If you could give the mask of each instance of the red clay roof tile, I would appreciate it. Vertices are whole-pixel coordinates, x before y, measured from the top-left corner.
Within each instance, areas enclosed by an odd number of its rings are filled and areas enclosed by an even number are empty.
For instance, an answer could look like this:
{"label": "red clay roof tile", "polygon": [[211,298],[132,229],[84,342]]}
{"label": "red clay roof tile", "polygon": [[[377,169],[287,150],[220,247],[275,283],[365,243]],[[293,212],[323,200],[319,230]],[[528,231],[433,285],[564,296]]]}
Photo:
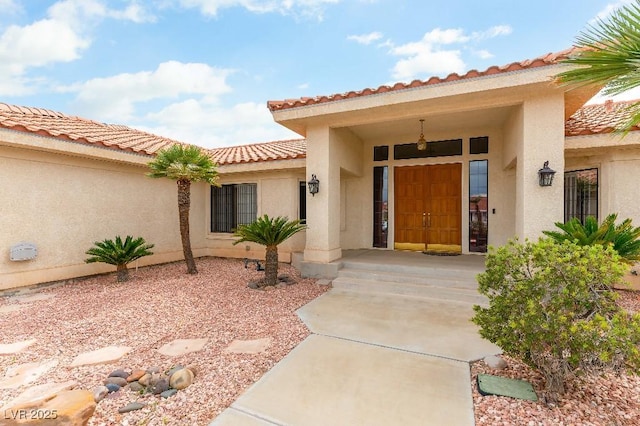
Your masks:
{"label": "red clay roof tile", "polygon": [[[585,105],[574,113],[565,124],[565,136],[573,136],[588,135],[610,133],[620,124],[626,121],[629,117],[628,106],[639,101],[623,101],[617,102],[607,101],[602,104]],[[635,126],[631,131],[636,131],[640,130],[640,126]]]}
{"label": "red clay roof tile", "polygon": [[361,97],[393,91],[399,91],[412,88],[460,80],[516,71],[557,64],[559,61],[568,57],[570,53],[574,52],[575,48],[571,48],[560,52],[546,54],[537,58],[512,63],[502,66],[491,66],[484,71],[470,70],[462,75],[455,73],[450,74],[444,78],[432,77],[426,80],[414,80],[409,83],[396,83],[392,86],[384,85],[377,88],[366,88],[360,91],[352,91],[341,94],[326,95],[314,97],[304,97],[297,99],[276,100],[268,101],[267,105],[270,111],[276,111],[341,100],[356,97]]}
{"label": "red clay roof tile", "polygon": [[[160,150],[182,142],[138,130],[122,125],[107,124],[46,109],[11,105],[0,102],[0,127],[64,140],[68,140],[93,146],[99,146],[114,150],[141,154],[151,156]],[[299,140],[279,141],[249,145],[210,149],[205,149],[219,165],[228,164],[300,158],[306,157],[306,140]]]}

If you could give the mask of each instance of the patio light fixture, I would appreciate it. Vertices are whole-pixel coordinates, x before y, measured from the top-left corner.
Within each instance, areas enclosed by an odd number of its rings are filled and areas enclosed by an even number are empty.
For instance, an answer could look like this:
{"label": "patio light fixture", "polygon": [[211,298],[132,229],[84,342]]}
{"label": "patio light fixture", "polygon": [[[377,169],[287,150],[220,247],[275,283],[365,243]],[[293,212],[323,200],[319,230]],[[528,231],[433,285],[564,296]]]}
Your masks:
{"label": "patio light fixture", "polygon": [[538,173],[539,179],[539,185],[542,187],[551,186],[553,181],[554,176],[556,172],[553,169],[549,168],[549,161],[545,161],[542,169],[539,169]]}
{"label": "patio light fixture", "polygon": [[425,119],[420,119],[421,127],[421,132],[419,138],[417,142],[417,148],[419,151],[423,151],[427,149],[427,142],[424,136],[424,132],[423,127]]}
{"label": "patio light fixture", "polygon": [[309,193],[313,196],[315,196],[315,194],[319,192],[319,181],[314,173],[313,175],[312,173],[312,178],[308,182]]}

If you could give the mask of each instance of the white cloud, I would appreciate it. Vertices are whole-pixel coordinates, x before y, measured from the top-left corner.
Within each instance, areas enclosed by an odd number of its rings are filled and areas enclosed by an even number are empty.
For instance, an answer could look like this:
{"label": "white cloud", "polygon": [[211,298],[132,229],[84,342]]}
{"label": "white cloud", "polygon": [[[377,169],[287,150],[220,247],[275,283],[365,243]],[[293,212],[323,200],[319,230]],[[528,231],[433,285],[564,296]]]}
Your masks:
{"label": "white cloud", "polygon": [[259,104],[251,102],[238,104],[230,108],[223,107],[194,99],[190,99],[182,102],[172,104],[155,113],[151,113],[144,117],[144,124],[136,127],[150,132],[197,145],[210,148],[286,139],[300,138],[300,136],[275,123],[265,104]]}
{"label": "white cloud", "polygon": [[[458,48],[452,48],[451,45],[460,45],[464,47],[469,43],[504,35],[511,34],[510,26],[503,25],[493,27],[485,31],[468,34],[462,29],[443,29],[437,28],[425,34],[421,40],[397,46],[391,46],[389,54],[402,57],[395,65],[392,70],[392,78],[402,81],[412,80],[421,75],[445,75],[451,73],[461,73],[465,71],[466,65],[462,57],[462,50]],[[488,50],[473,50],[474,54],[486,59],[492,56]]]}
{"label": "white cloud", "polygon": [[338,3],[342,0],[179,0],[179,4],[183,7],[188,8],[196,8],[200,10],[203,15],[216,16],[220,10],[227,8],[238,7],[242,7],[253,13],[278,13],[286,15],[302,16],[322,20],[325,5]]}
{"label": "white cloud", "polygon": [[477,50],[473,52],[474,55],[482,59],[490,59],[494,57],[494,55],[488,51],[483,49],[479,50]]}
{"label": "white cloud", "polygon": [[[134,1],[121,11],[109,9],[101,2],[96,0],[64,0],[53,4],[47,11],[47,17],[24,26],[10,25],[0,35],[0,95],[16,96],[36,92],[38,84],[43,84],[47,79],[28,77],[29,68],[42,67],[55,63],[75,61],[80,58],[83,51],[91,45],[91,29],[104,18],[125,19],[137,22],[152,19],[152,16],[145,16],[141,7]],[[16,3],[6,3],[8,0],[0,0],[0,6],[4,3],[11,5]]]}
{"label": "white cloud", "polygon": [[0,0],[0,15],[7,15],[14,14],[22,10],[22,6],[15,0]]}
{"label": "white cloud", "polygon": [[372,32],[368,34],[356,35],[351,35],[347,36],[347,40],[351,40],[356,42],[360,44],[367,45],[382,38],[383,34],[379,32]]}
{"label": "white cloud", "polygon": [[234,71],[227,69],[218,69],[202,63],[182,63],[175,61],[168,61],[159,65],[156,70],[119,74],[111,77],[91,79],[85,82],[66,87],[61,87],[59,91],[70,92],[78,92],[74,104],[89,116],[101,117],[102,121],[129,122],[136,114],[136,105],[147,102],[157,100],[177,99],[182,96],[199,95],[205,102],[216,103],[221,95],[232,90],[227,84],[225,79]]}
{"label": "white cloud", "polygon": [[635,0],[620,0],[613,3],[608,3],[601,11],[596,14],[595,18],[588,22],[593,25],[599,20],[606,20],[611,14],[613,12],[623,6],[632,4]]}

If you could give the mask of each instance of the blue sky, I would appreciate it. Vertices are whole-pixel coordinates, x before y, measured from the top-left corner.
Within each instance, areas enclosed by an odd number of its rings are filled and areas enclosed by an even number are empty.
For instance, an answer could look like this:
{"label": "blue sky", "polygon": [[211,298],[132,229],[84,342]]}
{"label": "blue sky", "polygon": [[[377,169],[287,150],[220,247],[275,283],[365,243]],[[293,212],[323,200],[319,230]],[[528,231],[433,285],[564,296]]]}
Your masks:
{"label": "blue sky", "polygon": [[104,122],[129,126],[206,147],[219,147],[299,137],[273,122],[266,101],[339,93],[403,81],[439,76],[523,60],[570,47],[577,34],[597,17],[604,17],[613,9],[629,1],[611,0],[465,0],[145,0],[0,0],[0,102],[45,108]]}

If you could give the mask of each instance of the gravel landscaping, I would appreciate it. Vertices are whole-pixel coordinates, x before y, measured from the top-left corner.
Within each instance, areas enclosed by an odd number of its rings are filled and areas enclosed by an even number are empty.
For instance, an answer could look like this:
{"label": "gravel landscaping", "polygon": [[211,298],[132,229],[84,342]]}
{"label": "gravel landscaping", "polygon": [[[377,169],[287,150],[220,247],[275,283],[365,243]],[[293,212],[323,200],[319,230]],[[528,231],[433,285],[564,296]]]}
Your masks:
{"label": "gravel landscaping", "polygon": [[[30,385],[74,380],[79,388],[92,389],[102,384],[106,376],[116,368],[129,370],[154,368],[168,369],[176,365],[193,366],[197,373],[193,384],[166,399],[125,389],[110,394],[99,403],[88,425],[207,425],[242,393],[305,338],[309,332],[294,311],[329,289],[311,279],[302,279],[290,265],[281,265],[280,273],[288,275],[297,283],[263,291],[247,289],[247,283],[262,277],[264,273],[245,268],[242,260],[206,258],[196,261],[200,273],[194,276],[185,274],[185,264],[181,262],[131,270],[130,282],[116,283],[114,274],[78,279],[68,285],[42,289],[38,295],[53,295],[50,299],[34,297],[28,303],[0,296],[0,344],[36,339],[36,343],[13,355],[0,355],[0,378],[9,367],[32,362],[57,361],[56,366]],[[476,374],[483,373],[526,380],[532,383],[539,397],[543,396],[544,381],[538,373],[514,359],[504,356],[509,366],[502,370],[492,370],[481,361],[471,364],[473,399],[476,425],[640,425],[640,376],[624,374],[590,378],[580,377],[569,384],[567,393],[558,406],[550,407],[541,402],[531,402],[496,396],[480,396],[476,384]],[[69,366],[78,354],[109,346],[127,346],[133,348],[116,363],[74,367]],[[163,355],[157,350],[177,339],[208,339],[202,350],[178,356]],[[234,353],[225,351],[235,340],[270,339],[267,348],[260,353]],[[640,312],[640,292],[620,291],[620,304],[628,310]],[[0,389],[0,407],[24,391],[22,387],[17,389]],[[134,400],[147,405],[143,409],[122,414],[117,411]]]}
{"label": "gravel landscaping", "polygon": [[[517,425],[536,426],[563,425],[598,426],[635,426],[640,424],[640,376],[625,374],[608,374],[597,377],[579,377],[568,385],[567,391],[558,406],[550,407],[542,402],[544,385],[544,381],[541,375],[524,364],[507,356],[503,356],[509,366],[503,370],[492,370],[481,361],[471,365],[474,408],[476,425],[507,426]],[[478,374],[489,374],[528,381],[532,384],[539,398],[538,402],[527,401],[497,396],[481,396],[478,391],[476,378]],[[619,301],[620,305],[632,312],[640,312],[640,292],[619,291],[620,296]]]}
{"label": "gravel landscaping", "polygon": [[[89,425],[207,425],[244,391],[307,336],[309,332],[294,311],[327,290],[327,286],[317,285],[314,280],[301,279],[290,265],[281,265],[280,274],[287,274],[298,283],[264,291],[247,289],[247,282],[261,277],[264,273],[245,268],[242,260],[204,258],[197,261],[199,275],[186,275],[184,262],[134,269],[129,282],[116,284],[114,274],[79,279],[70,284],[42,291],[56,296],[50,299],[31,301],[19,310],[0,313],[1,343],[9,343],[33,339],[38,341],[18,354],[0,356],[0,377],[10,367],[21,364],[55,359],[59,364],[30,385],[75,380],[80,388],[91,389],[102,384],[106,376],[116,368],[131,369],[157,367],[165,370],[177,364],[197,367],[197,374],[193,384],[168,399],[162,399],[155,395],[140,395],[126,389],[110,394],[98,404]],[[128,346],[133,348],[116,363],[77,367],[68,367],[78,354],[109,346]],[[203,339],[209,340],[202,350],[175,357],[161,355],[157,349],[176,339]],[[224,351],[234,340],[249,340],[269,338],[270,342],[265,351],[256,354],[230,353]],[[120,415],[118,409],[135,400],[148,404],[144,409]],[[6,404],[25,388],[0,390],[0,406]],[[17,304],[15,300],[4,297],[0,299],[0,307]]]}

